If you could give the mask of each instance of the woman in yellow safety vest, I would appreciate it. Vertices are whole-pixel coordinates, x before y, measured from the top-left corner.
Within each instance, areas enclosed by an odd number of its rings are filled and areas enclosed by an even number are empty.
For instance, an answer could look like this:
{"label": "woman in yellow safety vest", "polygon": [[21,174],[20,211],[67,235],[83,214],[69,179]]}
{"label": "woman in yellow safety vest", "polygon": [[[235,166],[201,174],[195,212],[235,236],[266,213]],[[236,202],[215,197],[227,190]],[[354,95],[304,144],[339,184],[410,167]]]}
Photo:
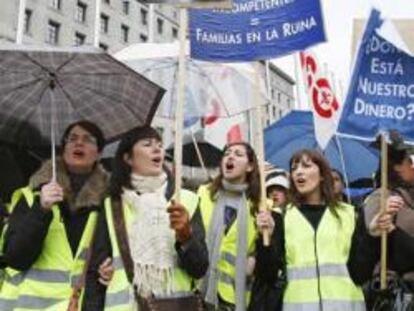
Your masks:
{"label": "woman in yellow safety vest", "polygon": [[79,121],[69,125],[62,138],[62,156],[56,158],[56,181],[52,180],[52,162],[48,161],[31,177],[29,186],[16,191],[12,198],[11,207],[12,211],[5,234],[4,243],[4,260],[7,265],[5,281],[0,292],[0,310],[7,311],[67,310],[70,301],[76,303],[83,286],[83,274],[96,224],[98,211],[109,181],[109,177],[105,170],[99,165],[98,160],[104,145],[104,137],[102,132],[95,124],[88,121]]}
{"label": "woman in yellow safety vest", "polygon": [[109,195],[104,201],[104,213],[100,214],[93,254],[86,284],[84,311],[96,310],[117,311],[137,311],[136,299],[143,303],[163,298],[174,300],[178,303],[179,298],[192,297],[196,279],[201,278],[206,272],[208,265],[208,256],[204,236],[204,230],[198,205],[198,198],[196,194],[185,190],[180,191],[180,203],[173,201],[174,186],[171,174],[164,167],[164,152],[160,135],[152,127],[144,126],[135,129],[123,137],[119,145],[115,156],[110,184]]}
{"label": "woman in yellow safety vest", "polygon": [[290,198],[292,203],[287,206],[285,214],[274,214],[272,219],[268,214],[259,215],[258,220],[259,228],[267,228],[273,231],[271,247],[258,246],[256,276],[271,283],[275,281],[278,271],[285,265],[287,277],[287,284],[283,297],[283,311],[289,311],[361,311],[365,310],[364,296],[360,287],[371,275],[379,256],[379,235],[382,230],[390,231],[395,230],[391,220],[397,209],[388,208],[384,214],[377,214],[366,229],[363,217],[359,216],[352,205],[337,201],[333,189],[333,181],[331,171],[328,164],[321,154],[312,150],[303,150],[294,154],[290,161]]}
{"label": "woman in yellow safety vest", "polygon": [[230,310],[245,311],[248,302],[251,282],[248,270],[252,270],[251,264],[254,254],[256,241],[258,236],[255,224],[255,215],[258,210],[260,195],[260,182],[257,158],[251,146],[247,143],[237,142],[225,147],[220,166],[220,175],[211,183],[200,187],[198,192],[200,199],[200,208],[205,228],[207,228],[207,243],[209,251],[209,269],[200,286],[203,295],[208,308],[215,310]]}

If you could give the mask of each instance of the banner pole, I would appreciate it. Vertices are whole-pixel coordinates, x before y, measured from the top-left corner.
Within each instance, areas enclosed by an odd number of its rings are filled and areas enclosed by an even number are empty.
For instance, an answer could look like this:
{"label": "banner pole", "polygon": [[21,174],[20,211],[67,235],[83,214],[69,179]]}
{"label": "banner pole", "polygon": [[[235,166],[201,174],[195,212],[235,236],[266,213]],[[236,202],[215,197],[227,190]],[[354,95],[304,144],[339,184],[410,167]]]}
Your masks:
{"label": "banner pole", "polygon": [[179,48],[178,78],[177,101],[175,115],[175,142],[174,151],[175,173],[175,200],[180,203],[180,192],[182,185],[182,152],[183,144],[182,140],[184,113],[185,95],[186,73],[186,45],[187,23],[187,10],[184,8],[180,8]]}
{"label": "banner pole", "polygon": [[[260,94],[260,72],[261,66],[260,62],[255,62],[255,72],[254,95],[254,104],[256,111],[255,115],[256,117],[256,123],[257,155],[259,167],[260,181],[260,211],[268,211],[267,202],[266,191],[265,186],[264,165],[265,157],[264,153],[263,120],[263,115]],[[268,230],[263,231],[263,242],[264,246],[270,246],[270,235]]]}
{"label": "banner pole", "polygon": [[[388,170],[387,172],[388,164],[388,148],[384,132],[381,136],[381,191],[380,202],[381,206],[380,213],[384,213],[386,208],[386,202],[388,194]],[[381,260],[380,264],[381,268],[380,273],[380,287],[383,291],[387,286],[387,273],[386,275],[387,267],[387,232],[382,230],[381,235]]]}

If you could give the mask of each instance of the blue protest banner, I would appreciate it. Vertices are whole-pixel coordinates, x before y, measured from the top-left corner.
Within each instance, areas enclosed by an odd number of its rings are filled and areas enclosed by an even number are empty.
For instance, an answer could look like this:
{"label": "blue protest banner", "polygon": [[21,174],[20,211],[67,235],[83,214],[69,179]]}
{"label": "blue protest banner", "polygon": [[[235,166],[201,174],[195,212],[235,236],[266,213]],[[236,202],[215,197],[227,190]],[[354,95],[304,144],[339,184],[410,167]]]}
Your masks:
{"label": "blue protest banner", "polygon": [[306,48],[317,43],[325,41],[324,27],[321,9],[320,0],[233,0],[233,10],[190,10],[190,27],[191,57],[202,60],[227,62],[242,61],[252,61],[273,58]]}
{"label": "blue protest banner", "polygon": [[350,85],[338,128],[338,132],[362,138],[373,139],[381,132],[396,129],[408,140],[414,141],[414,58],[379,35],[384,21],[380,17],[380,11],[373,10],[368,21],[358,52]]}

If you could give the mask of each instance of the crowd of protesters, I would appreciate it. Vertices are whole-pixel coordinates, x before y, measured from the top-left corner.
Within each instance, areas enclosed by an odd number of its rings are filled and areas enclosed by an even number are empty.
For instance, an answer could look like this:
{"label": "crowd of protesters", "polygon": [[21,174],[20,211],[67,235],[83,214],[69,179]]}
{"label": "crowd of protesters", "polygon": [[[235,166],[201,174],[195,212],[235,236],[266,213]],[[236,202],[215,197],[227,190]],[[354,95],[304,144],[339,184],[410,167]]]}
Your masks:
{"label": "crowd of protesters", "polygon": [[[92,122],[79,120],[66,129],[61,141],[61,152],[55,164],[48,160],[32,175],[28,184],[14,191],[1,208],[1,265],[3,273],[0,295],[0,311],[60,310],[161,310],[310,311],[381,310],[381,303],[395,304],[399,298],[400,308],[388,310],[413,310],[414,270],[414,150],[403,142],[398,135],[393,135],[389,145],[388,190],[385,208],[380,207],[380,191],[376,190],[370,194],[361,208],[355,208],[344,193],[344,181],[340,172],[332,169],[321,154],[312,150],[301,150],[291,156],[289,172],[277,169],[267,172],[265,185],[268,201],[261,200],[260,172],[257,157],[252,147],[247,142],[235,142],[224,147],[218,175],[212,181],[199,187],[197,191],[181,190],[177,199],[172,170],[166,166],[162,138],[150,125],[136,128],[121,139],[109,173],[98,163],[105,141],[102,131]],[[380,257],[380,235],[387,231],[389,268],[399,285],[392,298],[382,298],[380,289],[374,290]],[[52,173],[55,166],[56,178]]]}

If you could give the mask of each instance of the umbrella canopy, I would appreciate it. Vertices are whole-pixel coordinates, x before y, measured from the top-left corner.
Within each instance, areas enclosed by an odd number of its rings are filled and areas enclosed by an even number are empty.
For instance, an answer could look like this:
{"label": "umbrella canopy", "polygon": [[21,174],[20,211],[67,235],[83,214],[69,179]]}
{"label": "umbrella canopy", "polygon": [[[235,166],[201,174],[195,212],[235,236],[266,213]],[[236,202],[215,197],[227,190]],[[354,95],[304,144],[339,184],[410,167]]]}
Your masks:
{"label": "umbrella canopy", "polygon": [[2,45],[0,49],[0,140],[16,144],[28,146],[38,146],[50,143],[52,133],[51,128],[55,129],[56,136],[60,137],[67,126],[71,123],[83,119],[96,123],[103,131],[106,139],[113,140],[134,127],[150,123],[164,92],[162,88],[132,70],[104,52],[89,48],[71,48],[67,49],[24,46],[18,45]]}
{"label": "umbrella canopy", "polygon": [[[207,123],[213,118],[233,116],[254,108],[253,92],[254,88],[254,67],[250,64],[221,64],[208,62],[196,61],[188,57],[186,61],[186,99],[184,109],[184,116],[185,124],[189,125],[204,116]],[[177,43],[161,44],[133,44],[117,53],[113,56],[136,71],[159,84],[167,91],[157,112],[157,116],[168,118],[174,118],[177,99],[178,73],[178,61],[179,47]],[[266,103],[266,92],[264,86],[264,81],[261,81],[261,89],[260,93],[263,98],[262,103]]]}
{"label": "umbrella canopy", "polygon": [[[266,160],[273,164],[283,168],[289,171],[289,161],[292,155],[297,151],[304,148],[320,150],[329,162],[331,166],[339,171],[346,176],[349,181],[353,181],[360,178],[369,177],[374,173],[378,166],[379,156],[378,151],[369,146],[368,142],[337,136],[332,139],[325,150],[321,151],[316,141],[313,122],[312,113],[307,111],[293,111],[265,129],[264,134]],[[341,156],[344,161],[344,167],[342,163]]]}
{"label": "umbrella canopy", "polygon": [[[201,132],[194,133],[194,139],[189,135],[184,136],[183,143],[183,165],[194,167],[202,167],[202,163],[200,163],[195,144],[197,144],[198,149],[201,157],[204,163],[205,167],[210,168],[215,168],[219,167],[222,156],[222,150],[217,147],[204,139]],[[174,146],[173,144],[166,149],[167,154],[169,154],[172,158],[174,155]]]}

